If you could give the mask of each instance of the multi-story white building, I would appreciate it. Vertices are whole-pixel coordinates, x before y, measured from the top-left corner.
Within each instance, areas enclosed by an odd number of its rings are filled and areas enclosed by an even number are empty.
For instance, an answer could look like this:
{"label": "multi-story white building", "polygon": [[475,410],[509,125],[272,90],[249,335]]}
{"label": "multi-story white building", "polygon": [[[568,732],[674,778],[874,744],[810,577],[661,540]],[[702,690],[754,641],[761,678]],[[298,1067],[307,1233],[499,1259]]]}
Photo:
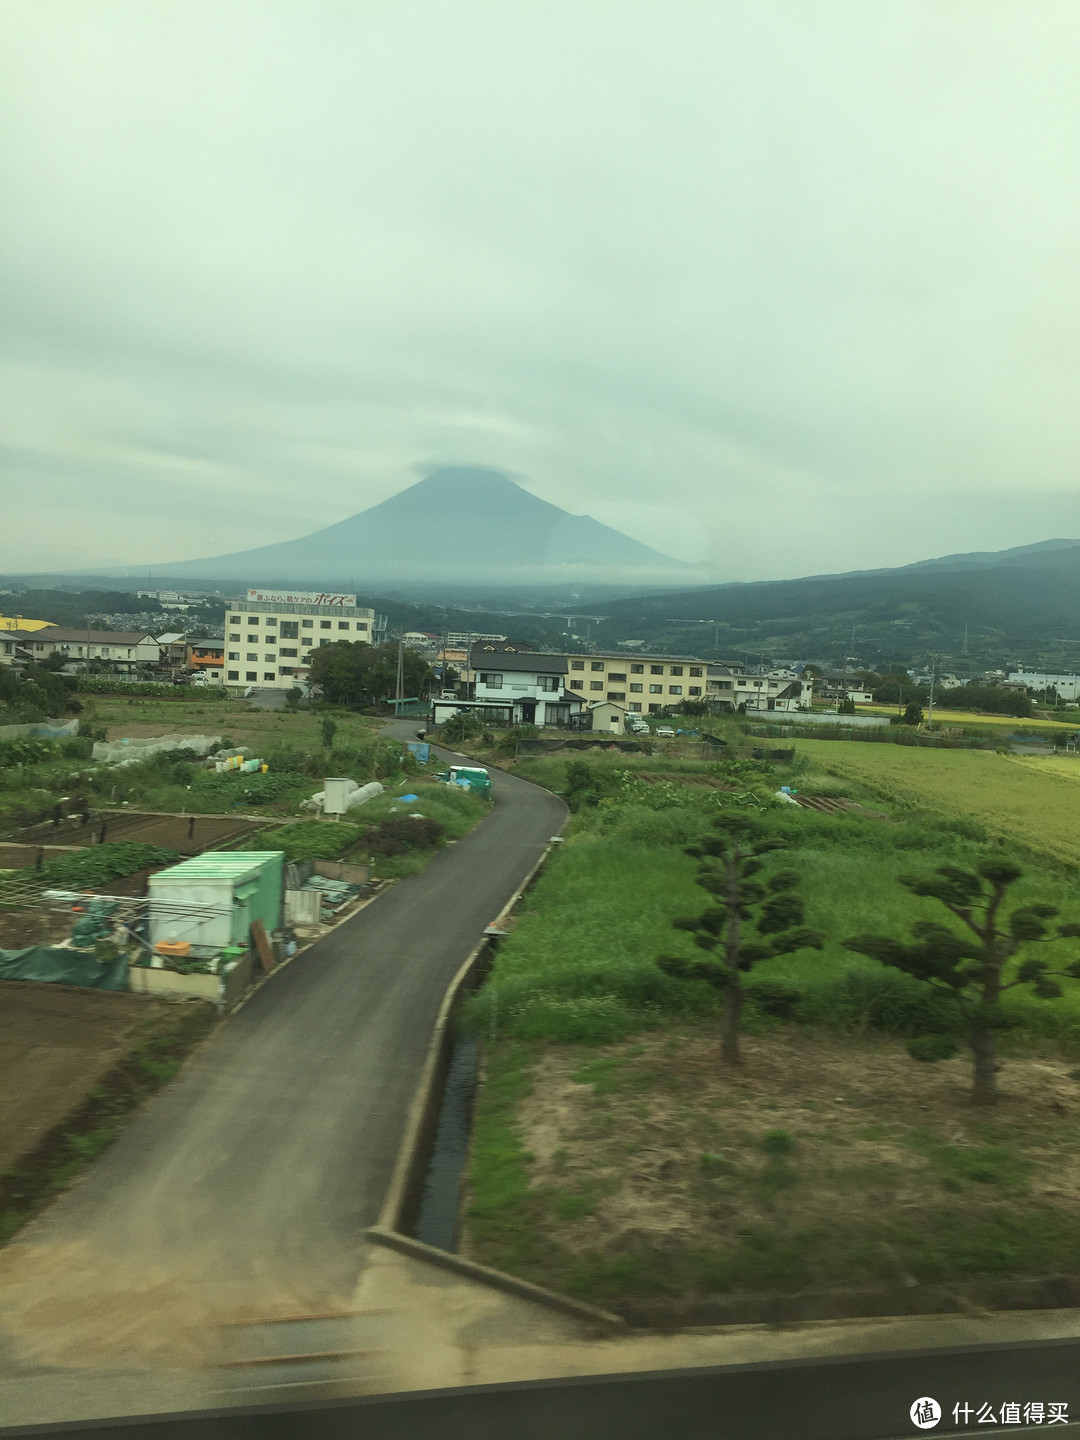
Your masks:
{"label": "multi-story white building", "polygon": [[1055,689],[1060,700],[1067,702],[1072,702],[1080,698],[1080,676],[1042,672],[1029,672],[1021,670],[1009,673],[1008,680],[1011,684],[1021,683],[1027,688],[1039,691],[1051,688]]}
{"label": "multi-story white building", "polygon": [[231,601],[226,614],[224,680],[227,688],[242,691],[250,687],[289,690],[306,679],[311,651],[339,641],[377,643],[375,610],[357,606],[355,594],[340,594],[249,589],[243,605]]}

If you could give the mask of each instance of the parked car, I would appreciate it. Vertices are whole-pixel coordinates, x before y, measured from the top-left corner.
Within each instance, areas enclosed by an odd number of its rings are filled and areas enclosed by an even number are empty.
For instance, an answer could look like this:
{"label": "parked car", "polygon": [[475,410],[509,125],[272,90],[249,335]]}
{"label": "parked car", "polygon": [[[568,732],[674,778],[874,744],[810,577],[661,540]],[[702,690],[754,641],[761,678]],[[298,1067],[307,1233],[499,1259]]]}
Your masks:
{"label": "parked car", "polygon": [[675,738],[675,730],[668,726],[658,726],[655,733],[658,737],[669,738]]}

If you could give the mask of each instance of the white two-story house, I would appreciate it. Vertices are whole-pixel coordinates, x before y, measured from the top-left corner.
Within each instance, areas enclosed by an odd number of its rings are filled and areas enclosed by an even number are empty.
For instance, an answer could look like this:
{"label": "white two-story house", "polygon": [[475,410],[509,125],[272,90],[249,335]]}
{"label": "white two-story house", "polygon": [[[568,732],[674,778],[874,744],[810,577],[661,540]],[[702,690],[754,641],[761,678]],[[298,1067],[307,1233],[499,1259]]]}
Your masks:
{"label": "white two-story house", "polygon": [[567,659],[565,655],[527,651],[490,641],[472,648],[460,688],[462,693],[460,698],[433,701],[433,718],[436,725],[458,711],[475,711],[494,724],[533,724],[540,726],[564,724],[582,708],[582,698],[566,690]]}
{"label": "white two-story house", "polygon": [[791,711],[810,708],[813,696],[813,684],[811,680],[801,680],[793,671],[774,670],[764,675],[749,673],[740,666],[711,663],[708,667],[707,696],[713,708],[736,710],[745,705],[746,711]]}

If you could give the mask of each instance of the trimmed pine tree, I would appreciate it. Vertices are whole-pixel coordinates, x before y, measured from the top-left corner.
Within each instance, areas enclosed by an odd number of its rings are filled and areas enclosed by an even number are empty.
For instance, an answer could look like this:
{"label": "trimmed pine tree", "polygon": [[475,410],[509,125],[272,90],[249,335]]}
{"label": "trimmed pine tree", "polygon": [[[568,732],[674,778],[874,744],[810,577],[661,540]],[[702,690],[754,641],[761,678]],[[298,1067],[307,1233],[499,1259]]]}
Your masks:
{"label": "trimmed pine tree", "polygon": [[713,832],[697,844],[686,847],[686,853],[700,860],[696,882],[715,899],[700,915],[674,919],[673,927],[693,934],[694,943],[710,957],[700,959],[660,956],[657,963],[665,973],[682,980],[702,980],[722,992],[721,1059],[730,1064],[740,1064],[739,1031],[744,994],[742,978],[759,961],[805,948],[821,949],[824,936],[803,926],[803,902],[795,892],[800,878],[795,870],[778,870],[763,881],[755,879],[764,869],[763,855],[788,847],[789,841],[767,833],[765,826],[754,817],[736,812],[723,815],[713,821]]}
{"label": "trimmed pine tree", "polygon": [[[1052,934],[1046,923],[1058,915],[1056,906],[1036,903],[1005,910],[1008,893],[1023,872],[1013,863],[987,860],[974,873],[952,865],[941,866],[931,877],[900,876],[898,881],[915,894],[938,900],[962,925],[961,931],[934,921],[918,921],[912,927],[913,939],[909,944],[889,936],[860,935],[845,942],[845,948],[874,958],[955,997],[973,1056],[973,1102],[988,1106],[997,1099],[997,1068],[995,1033],[1011,1023],[1000,1005],[1004,991],[1029,984],[1040,998],[1058,998],[1062,992],[1058,978],[1080,978],[1080,959],[1052,972],[1044,959],[1024,954],[1029,948],[1056,939],[1080,936],[1080,923],[1057,924]],[[948,1058],[958,1048],[954,1037],[939,1034],[918,1036],[908,1044],[913,1057],[927,1061]],[[1003,979],[1008,964],[1019,957],[1020,962],[1010,980]]]}

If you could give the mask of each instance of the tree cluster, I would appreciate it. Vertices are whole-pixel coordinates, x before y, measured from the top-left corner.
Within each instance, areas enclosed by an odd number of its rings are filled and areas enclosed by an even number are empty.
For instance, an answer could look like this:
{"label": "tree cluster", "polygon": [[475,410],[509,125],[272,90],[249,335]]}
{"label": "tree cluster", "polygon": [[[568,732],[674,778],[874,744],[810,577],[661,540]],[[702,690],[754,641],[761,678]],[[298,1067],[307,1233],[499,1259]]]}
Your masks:
{"label": "tree cluster", "polygon": [[[396,694],[398,657],[397,644],[389,642],[376,646],[361,642],[340,642],[313,650],[309,679],[329,702],[355,708],[378,706],[392,700]],[[430,666],[414,651],[407,649],[403,652],[403,679],[406,696],[422,696],[429,692],[434,677]]]}
{"label": "tree cluster", "polygon": [[[927,1061],[948,1058],[965,1041],[973,1059],[972,1099],[981,1106],[995,1102],[997,1091],[996,1035],[1012,1023],[1000,1002],[1006,991],[1026,985],[1041,999],[1061,996],[1061,978],[1080,979],[1080,958],[1053,969],[1037,948],[1053,941],[1080,937],[1080,922],[1055,923],[1058,909],[1043,903],[1009,904],[1011,887],[1022,877],[1017,865],[995,859],[986,861],[973,872],[954,865],[941,866],[931,877],[898,877],[913,894],[939,902],[959,926],[926,919],[914,923],[910,941],[890,935],[859,935],[842,942],[847,950],[873,958],[951,997],[957,1021],[954,1029],[916,1035],[908,1044],[914,1058]],[[765,875],[765,855],[788,845],[757,818],[733,812],[715,819],[710,835],[685,852],[699,860],[697,882],[712,898],[701,913],[672,921],[675,928],[689,933],[705,957],[660,956],[657,963],[664,972],[683,981],[704,981],[722,992],[721,1058],[728,1063],[739,1063],[739,1023],[744,998],[743,977],[758,963],[773,956],[823,947],[824,935],[805,926],[797,871],[784,868]]]}

